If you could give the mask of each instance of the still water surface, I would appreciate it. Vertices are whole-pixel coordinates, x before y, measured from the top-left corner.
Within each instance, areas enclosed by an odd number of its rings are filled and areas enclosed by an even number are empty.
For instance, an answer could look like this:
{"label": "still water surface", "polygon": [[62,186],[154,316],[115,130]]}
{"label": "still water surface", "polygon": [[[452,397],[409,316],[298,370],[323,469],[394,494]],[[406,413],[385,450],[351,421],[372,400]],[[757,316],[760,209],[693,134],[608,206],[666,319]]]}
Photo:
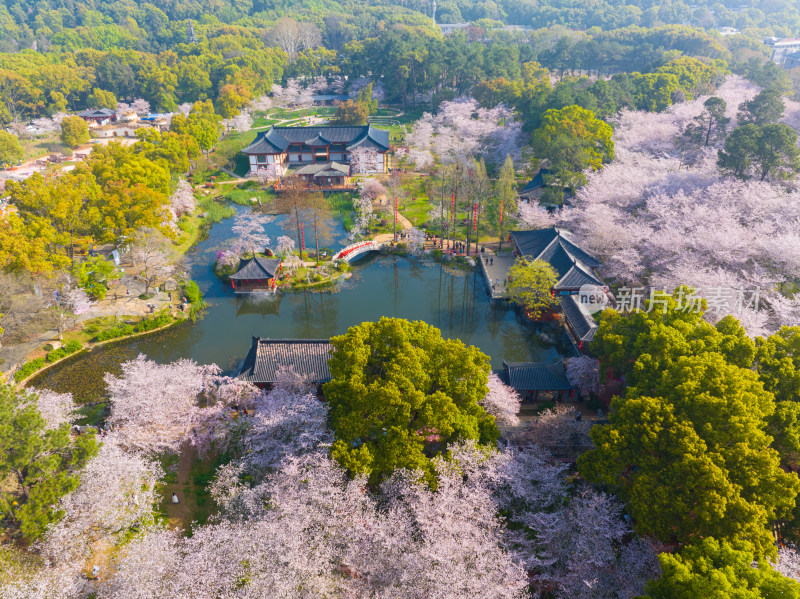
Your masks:
{"label": "still water surface", "polygon": [[[252,335],[267,338],[325,338],[345,332],[349,326],[389,316],[424,321],[442,330],[443,335],[478,347],[492,359],[493,368],[500,368],[503,361],[541,361],[553,359],[567,351],[567,342],[562,333],[551,325],[532,325],[521,320],[516,311],[504,306],[492,305],[480,273],[459,271],[423,258],[371,255],[354,264],[351,277],[332,290],[320,292],[281,293],[269,298],[238,297],[214,275],[212,270],[216,251],[231,234],[232,218],[214,225],[208,239],[198,244],[187,256],[190,276],[198,283],[209,306],[202,319],[142,339],[119,343],[90,353],[52,369],[33,382],[32,386],[72,392],[78,401],[92,401],[102,398],[104,372],[119,372],[119,364],[142,353],[161,363],[187,357],[202,363],[215,363],[231,374],[236,370],[249,349]],[[339,229],[328,245],[335,248],[344,246],[344,231]],[[268,232],[273,239],[282,234],[277,222],[268,225]],[[313,237],[306,233],[307,247],[313,245]],[[546,334],[554,343],[543,340]]]}

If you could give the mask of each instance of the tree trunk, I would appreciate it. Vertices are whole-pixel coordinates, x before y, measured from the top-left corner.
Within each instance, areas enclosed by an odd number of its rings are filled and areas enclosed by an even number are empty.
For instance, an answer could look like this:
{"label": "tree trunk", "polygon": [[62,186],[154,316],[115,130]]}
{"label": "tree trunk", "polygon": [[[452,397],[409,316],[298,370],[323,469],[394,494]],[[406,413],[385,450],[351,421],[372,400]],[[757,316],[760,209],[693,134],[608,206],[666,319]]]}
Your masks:
{"label": "tree trunk", "polygon": [[318,242],[317,223],[317,215],[315,212],[314,221],[315,244],[316,252],[316,264],[318,267],[319,263],[319,246]]}

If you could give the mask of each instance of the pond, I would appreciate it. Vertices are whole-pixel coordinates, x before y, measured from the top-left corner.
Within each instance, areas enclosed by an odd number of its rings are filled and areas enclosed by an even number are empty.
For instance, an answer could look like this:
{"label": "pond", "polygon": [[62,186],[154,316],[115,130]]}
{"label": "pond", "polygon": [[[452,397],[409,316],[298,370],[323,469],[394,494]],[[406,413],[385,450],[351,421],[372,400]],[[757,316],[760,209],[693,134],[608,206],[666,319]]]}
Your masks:
{"label": "pond", "polygon": [[[232,218],[214,225],[208,238],[196,246],[187,256],[189,274],[200,286],[209,305],[202,319],[137,340],[125,341],[89,353],[55,367],[33,381],[32,386],[72,392],[79,402],[102,400],[104,372],[119,372],[119,364],[142,353],[161,363],[187,357],[202,363],[215,363],[228,373],[235,373],[249,349],[252,337],[322,339],[345,332],[350,326],[388,316],[424,321],[440,329],[445,337],[461,339],[465,344],[477,346],[491,358],[493,368],[501,368],[503,361],[547,361],[569,353],[569,344],[562,330],[552,323],[530,324],[508,306],[491,302],[482,276],[477,270],[463,271],[423,258],[373,254],[353,264],[352,276],[331,290],[312,292],[281,293],[271,297],[238,297],[212,273],[215,252],[231,234]],[[344,230],[340,228],[327,246],[338,247],[345,245]],[[268,226],[268,233],[274,239],[281,234],[280,217]],[[313,245],[313,235],[306,232],[307,247]]]}

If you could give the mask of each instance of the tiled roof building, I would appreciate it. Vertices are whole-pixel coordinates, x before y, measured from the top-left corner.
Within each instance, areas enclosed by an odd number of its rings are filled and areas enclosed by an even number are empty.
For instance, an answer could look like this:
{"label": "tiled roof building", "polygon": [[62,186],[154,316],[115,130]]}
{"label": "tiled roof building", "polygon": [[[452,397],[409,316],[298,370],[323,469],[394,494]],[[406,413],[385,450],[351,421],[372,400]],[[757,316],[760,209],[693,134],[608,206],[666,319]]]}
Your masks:
{"label": "tiled roof building", "polygon": [[352,151],[359,149],[373,150],[382,157],[374,172],[387,172],[386,152],[390,149],[389,131],[376,128],[370,125],[358,126],[271,127],[268,131],[259,133],[254,141],[241,151],[249,158],[251,174],[256,174],[260,168],[273,168],[278,176],[283,176],[288,166],[328,163],[349,164]]}
{"label": "tiled roof building", "polygon": [[309,383],[318,384],[330,381],[331,377],[328,367],[328,359],[332,349],[329,340],[272,340],[253,337],[250,350],[237,377],[260,386],[276,383],[280,369],[292,369]]}

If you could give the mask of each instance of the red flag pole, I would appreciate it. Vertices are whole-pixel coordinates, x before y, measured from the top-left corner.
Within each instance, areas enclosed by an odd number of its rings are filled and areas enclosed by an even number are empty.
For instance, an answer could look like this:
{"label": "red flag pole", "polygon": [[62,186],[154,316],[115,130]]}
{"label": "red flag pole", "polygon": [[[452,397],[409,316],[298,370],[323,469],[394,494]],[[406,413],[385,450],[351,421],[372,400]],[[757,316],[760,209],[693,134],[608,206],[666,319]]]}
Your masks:
{"label": "red flag pole", "polygon": [[394,214],[393,233],[393,237],[395,244],[397,241],[397,233],[396,229],[398,213],[398,199],[396,195],[394,198]]}
{"label": "red flag pole", "polygon": [[[473,219],[474,223],[473,230],[475,232],[477,232],[477,219],[478,203],[476,200],[474,204]],[[476,237],[476,245],[477,243],[477,235]]]}

